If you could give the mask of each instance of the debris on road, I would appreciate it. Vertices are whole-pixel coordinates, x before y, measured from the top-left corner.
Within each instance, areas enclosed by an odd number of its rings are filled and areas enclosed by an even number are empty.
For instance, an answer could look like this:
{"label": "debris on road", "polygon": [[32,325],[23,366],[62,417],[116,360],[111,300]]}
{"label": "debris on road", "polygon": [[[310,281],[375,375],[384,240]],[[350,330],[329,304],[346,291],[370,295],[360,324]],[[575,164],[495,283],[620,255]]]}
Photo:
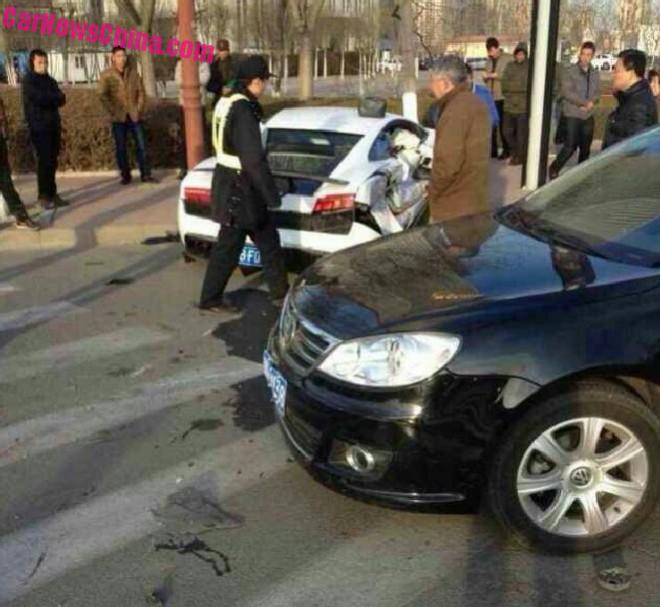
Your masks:
{"label": "debris on road", "polygon": [[600,586],[605,589],[612,592],[619,592],[627,590],[630,586],[632,577],[624,567],[613,567],[611,568],[601,570],[598,575],[598,581]]}
{"label": "debris on road", "polygon": [[221,552],[212,548],[196,536],[192,536],[187,539],[180,539],[177,541],[173,536],[167,543],[159,543],[155,545],[155,551],[166,550],[170,550],[182,555],[192,555],[204,562],[210,564],[217,577],[221,577],[231,572],[231,568],[229,558]]}
{"label": "debris on road", "polygon": [[134,282],[134,279],[129,277],[117,277],[105,282],[106,286],[123,286],[131,284]]}

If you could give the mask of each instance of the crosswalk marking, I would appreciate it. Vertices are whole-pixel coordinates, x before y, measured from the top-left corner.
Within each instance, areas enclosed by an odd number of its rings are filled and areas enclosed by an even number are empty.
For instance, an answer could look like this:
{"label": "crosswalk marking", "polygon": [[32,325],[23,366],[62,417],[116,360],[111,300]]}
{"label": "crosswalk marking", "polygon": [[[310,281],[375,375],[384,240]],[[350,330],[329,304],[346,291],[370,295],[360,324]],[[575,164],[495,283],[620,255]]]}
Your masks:
{"label": "crosswalk marking", "polygon": [[86,309],[65,301],[60,301],[40,306],[37,306],[0,314],[0,332],[14,330],[60,317],[84,311]]}
{"label": "crosswalk marking", "polygon": [[18,291],[17,287],[13,285],[8,283],[4,283],[0,282],[0,295],[6,294]]}
{"label": "crosswalk marking", "polygon": [[[94,559],[157,530],[158,525],[151,512],[169,495],[201,477],[207,482],[210,476],[216,483],[222,500],[247,490],[261,481],[262,476],[275,474],[286,468],[286,453],[278,428],[270,427],[241,440],[207,452],[196,463],[194,471],[184,462],[148,480],[96,499],[55,515],[44,521],[15,532],[0,540],[0,604],[13,600],[77,567],[84,566]],[[31,578],[35,566],[45,552],[41,565]],[[236,474],[238,467],[242,473]]]}
{"label": "crosswalk marking", "polygon": [[171,378],[142,386],[140,393],[133,395],[60,411],[40,417],[31,419],[0,429],[0,467],[4,467],[22,459],[91,436],[97,432],[131,422],[156,412],[193,400],[200,395],[209,393],[212,389],[224,388],[262,374],[261,366],[241,358],[232,357],[221,360],[216,364],[193,370]]}
{"label": "crosswalk marking", "polygon": [[0,384],[38,376],[44,372],[56,373],[63,370],[86,362],[119,354],[165,341],[170,338],[167,334],[142,327],[128,327],[113,332],[58,345],[31,353],[0,359]]}

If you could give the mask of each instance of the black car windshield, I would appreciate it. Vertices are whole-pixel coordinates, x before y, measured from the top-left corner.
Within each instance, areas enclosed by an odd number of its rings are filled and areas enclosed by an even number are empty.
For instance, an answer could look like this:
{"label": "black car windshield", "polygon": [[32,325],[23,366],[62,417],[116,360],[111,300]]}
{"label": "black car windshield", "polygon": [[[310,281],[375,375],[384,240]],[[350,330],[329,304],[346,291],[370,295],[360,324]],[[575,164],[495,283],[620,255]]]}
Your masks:
{"label": "black car windshield", "polygon": [[656,128],[605,151],[513,205],[499,212],[498,217],[506,223],[545,240],[617,261],[648,266],[660,265],[660,128]]}
{"label": "black car windshield", "polygon": [[312,177],[329,177],[334,170],[346,157],[361,138],[360,135],[324,131],[289,129],[277,129],[268,129],[267,148],[269,163],[274,172],[286,172],[302,174]]}

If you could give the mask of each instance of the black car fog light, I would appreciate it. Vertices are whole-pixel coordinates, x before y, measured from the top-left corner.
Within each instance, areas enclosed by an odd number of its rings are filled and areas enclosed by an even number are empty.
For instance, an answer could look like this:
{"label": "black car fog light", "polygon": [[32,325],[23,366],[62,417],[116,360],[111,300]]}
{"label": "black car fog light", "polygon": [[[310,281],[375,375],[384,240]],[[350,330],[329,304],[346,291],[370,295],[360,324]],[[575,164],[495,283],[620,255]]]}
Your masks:
{"label": "black car fog light", "polygon": [[364,445],[348,443],[347,442],[335,440],[333,443],[328,462],[334,467],[341,468],[352,473],[354,475],[362,477],[377,478],[381,477],[386,471],[392,461],[393,453],[379,449],[375,449]]}

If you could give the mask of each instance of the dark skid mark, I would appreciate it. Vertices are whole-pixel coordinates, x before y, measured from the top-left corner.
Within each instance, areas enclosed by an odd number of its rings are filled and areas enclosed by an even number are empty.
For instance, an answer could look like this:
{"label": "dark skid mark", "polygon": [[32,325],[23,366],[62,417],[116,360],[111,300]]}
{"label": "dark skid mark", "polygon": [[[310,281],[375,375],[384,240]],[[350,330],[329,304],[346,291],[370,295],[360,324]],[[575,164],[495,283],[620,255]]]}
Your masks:
{"label": "dark skid mark", "polygon": [[182,540],[177,542],[172,538],[166,543],[160,543],[155,545],[155,551],[165,550],[174,551],[178,554],[185,555],[189,554],[210,565],[217,576],[221,577],[226,574],[231,572],[231,568],[229,558],[223,553],[212,548],[196,536],[188,541]]}
{"label": "dark skid mark", "polygon": [[47,550],[44,550],[39,556],[37,561],[32,571],[28,577],[26,581],[26,582],[32,579],[35,575],[45,560],[47,554]]}
{"label": "dark skid mark", "polygon": [[257,377],[238,384],[233,388],[238,393],[222,406],[234,409],[233,414],[234,425],[244,430],[254,432],[265,428],[275,423],[275,415],[269,391],[263,377]]}
{"label": "dark skid mark", "polygon": [[125,377],[131,374],[134,370],[134,369],[126,367],[121,367],[117,369],[109,372],[108,374],[109,376],[117,378],[121,377]]}
{"label": "dark skid mark", "polygon": [[146,239],[142,241],[141,245],[154,245],[172,243],[176,243],[179,241],[179,237],[178,233],[169,232],[162,236],[147,237]]}
{"label": "dark skid mark", "polygon": [[[194,532],[211,529],[240,527],[244,521],[242,517],[227,512],[220,506],[217,491],[212,487],[200,487],[190,486],[182,489],[168,496],[164,504],[156,510],[151,510],[154,517],[161,522],[167,525],[170,530]],[[204,485],[204,481],[200,480],[200,484]]]}
{"label": "dark skid mark", "polygon": [[85,262],[86,267],[87,266],[100,266],[105,265],[105,262],[99,261],[89,261]]}
{"label": "dark skid mark", "polygon": [[226,345],[228,354],[247,359],[254,362],[261,363],[263,359],[263,352],[266,346],[268,334],[278,317],[279,311],[271,303],[266,292],[250,289],[244,289],[231,294],[231,303],[243,311],[242,316],[233,320],[221,323],[213,332],[213,336],[222,340]]}
{"label": "dark skid mark", "polygon": [[129,277],[118,277],[112,279],[105,283],[107,287],[108,286],[122,286],[132,284],[134,281],[134,279]]}
{"label": "dark skid mark", "polygon": [[224,422],[218,418],[210,418],[208,419],[202,419],[194,420],[191,424],[189,428],[181,435],[181,440],[185,440],[190,433],[195,430],[200,431],[212,431],[224,426]]}

